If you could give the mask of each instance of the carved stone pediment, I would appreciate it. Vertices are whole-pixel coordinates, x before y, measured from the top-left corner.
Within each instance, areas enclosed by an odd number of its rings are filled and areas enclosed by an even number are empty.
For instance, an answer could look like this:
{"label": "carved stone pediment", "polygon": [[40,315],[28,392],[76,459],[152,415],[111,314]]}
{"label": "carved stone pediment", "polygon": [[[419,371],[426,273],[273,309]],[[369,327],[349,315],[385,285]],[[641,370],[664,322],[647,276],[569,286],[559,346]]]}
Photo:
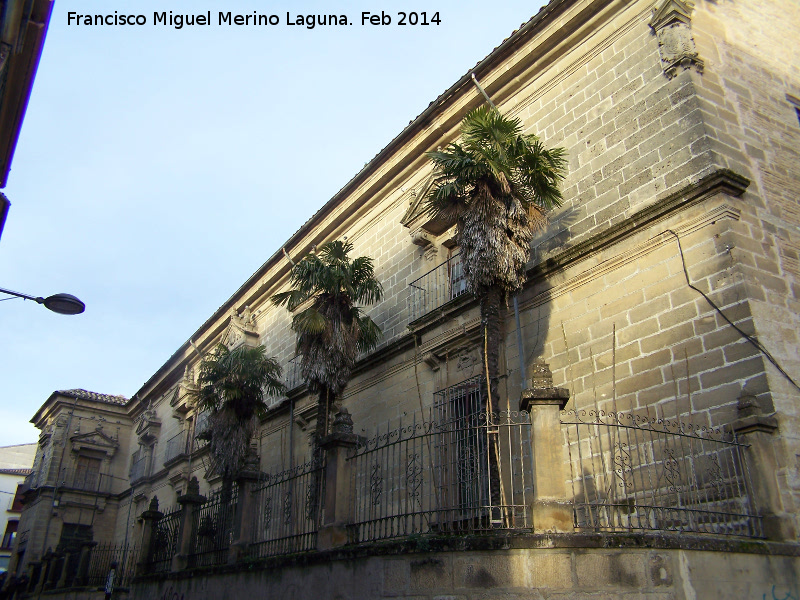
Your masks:
{"label": "carved stone pediment", "polygon": [[187,365],[185,369],[184,377],[172,394],[170,401],[170,406],[174,408],[177,413],[184,415],[192,409],[195,405],[196,400],[199,387],[194,381],[191,370]]}
{"label": "carved stone pediment", "polygon": [[258,345],[258,333],[256,327],[255,317],[250,310],[249,306],[245,306],[241,314],[236,311],[236,309],[231,309],[229,325],[222,337],[222,343],[226,345],[230,350],[244,344],[250,346],[254,346]]}
{"label": "carved stone pediment", "polygon": [[668,79],[676,76],[679,68],[684,69],[694,68],[699,72],[703,71],[704,63],[699,57],[691,31],[691,14],[695,5],[689,0],[659,0],[654,8],[650,24],[658,38],[660,55],[663,69]]}
{"label": "carved stone pediment", "polygon": [[155,410],[147,410],[144,414],[136,429],[136,433],[143,444],[148,444],[156,440],[161,427],[161,420],[155,416]]}
{"label": "carved stone pediment", "polygon": [[[412,239],[422,241],[422,232],[433,238],[437,237],[454,225],[439,218],[433,218],[427,212],[425,202],[433,184],[433,173],[419,186],[405,192],[404,199],[408,204],[408,208],[401,220],[401,224],[407,227],[411,230]],[[427,245],[414,241],[417,245]]]}
{"label": "carved stone pediment", "polygon": [[99,428],[87,433],[71,436],[72,450],[77,453],[100,453],[105,454],[108,458],[112,457],[119,447],[118,441],[105,433]]}

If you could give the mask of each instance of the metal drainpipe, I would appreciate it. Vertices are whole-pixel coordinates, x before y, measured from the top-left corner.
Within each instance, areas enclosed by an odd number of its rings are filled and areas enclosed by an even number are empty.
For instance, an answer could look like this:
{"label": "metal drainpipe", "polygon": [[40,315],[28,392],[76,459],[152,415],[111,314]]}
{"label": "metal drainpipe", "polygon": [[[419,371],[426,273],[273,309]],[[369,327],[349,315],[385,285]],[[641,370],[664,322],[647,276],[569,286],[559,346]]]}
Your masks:
{"label": "metal drainpipe", "polygon": [[517,342],[519,358],[520,377],[521,389],[523,390],[527,389],[527,382],[525,376],[525,361],[523,341],[521,330],[519,309],[518,296],[516,293],[513,298],[513,302],[515,317]]}

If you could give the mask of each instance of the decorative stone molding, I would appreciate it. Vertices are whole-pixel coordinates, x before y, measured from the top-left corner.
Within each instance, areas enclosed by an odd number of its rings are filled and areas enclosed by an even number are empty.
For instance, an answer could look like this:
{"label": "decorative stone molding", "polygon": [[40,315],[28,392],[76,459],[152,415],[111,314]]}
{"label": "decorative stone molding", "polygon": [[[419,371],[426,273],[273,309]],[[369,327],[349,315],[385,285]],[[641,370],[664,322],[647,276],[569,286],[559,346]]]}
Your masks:
{"label": "decorative stone molding", "polygon": [[258,333],[256,327],[256,320],[249,306],[245,306],[241,314],[232,308],[230,312],[230,319],[228,327],[222,338],[222,343],[226,345],[231,350],[244,344],[252,347],[258,345]]}
{"label": "decorative stone molding", "polygon": [[462,347],[456,350],[455,354],[456,360],[456,370],[460,372],[467,378],[475,375],[480,372],[481,356],[479,349],[477,345],[472,344]]}
{"label": "decorative stone molding", "polygon": [[96,456],[103,456],[111,459],[119,447],[118,441],[102,432],[102,424],[99,424],[94,431],[87,433],[75,435],[71,438],[72,446],[72,451],[78,454],[82,454]]}
{"label": "decorative stone molding", "polygon": [[662,67],[666,76],[671,79],[676,76],[679,67],[685,70],[693,67],[699,73],[703,72],[704,62],[699,58],[691,31],[691,13],[695,4],[690,0],[659,0],[653,12],[650,24],[658,39]]}
{"label": "decorative stone molding", "polygon": [[184,376],[175,391],[170,401],[170,405],[174,408],[175,412],[184,415],[190,411],[194,407],[199,387],[194,381],[193,373],[188,364],[185,368]]}
{"label": "decorative stone molding", "polygon": [[425,248],[433,243],[433,237],[430,233],[425,231],[421,226],[410,233],[413,244]]}
{"label": "decorative stone molding", "polygon": [[427,262],[431,262],[437,259],[439,254],[438,249],[439,251],[438,245],[432,244],[426,248],[423,254],[424,257]]}
{"label": "decorative stone molding", "polygon": [[439,370],[441,365],[441,359],[433,353],[429,352],[422,355],[422,360],[431,370],[435,372]]}
{"label": "decorative stone molding", "polygon": [[157,417],[155,409],[150,407],[144,411],[136,430],[136,435],[139,436],[140,443],[147,445],[155,441],[158,437],[161,425],[161,420]]}

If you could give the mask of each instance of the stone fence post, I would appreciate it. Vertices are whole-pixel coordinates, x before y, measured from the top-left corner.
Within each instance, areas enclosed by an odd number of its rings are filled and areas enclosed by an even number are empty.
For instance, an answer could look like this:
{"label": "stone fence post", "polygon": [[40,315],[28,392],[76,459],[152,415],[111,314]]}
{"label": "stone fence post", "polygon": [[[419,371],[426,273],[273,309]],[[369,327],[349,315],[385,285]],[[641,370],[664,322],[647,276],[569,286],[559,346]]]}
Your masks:
{"label": "stone fence post", "polygon": [[196,521],[196,514],[202,504],[206,501],[206,497],[199,494],[199,483],[196,477],[192,477],[187,487],[187,493],[178,498],[178,503],[182,505],[181,516],[181,521],[179,529],[178,547],[177,552],[172,560],[171,571],[179,571],[185,569],[188,565],[188,558],[194,548],[194,541],[193,537],[195,533],[193,525]]}
{"label": "stone fence post", "polygon": [[343,408],[335,415],[331,434],[321,439],[320,448],[325,452],[326,462],[324,474],[325,495],[317,541],[317,550],[327,550],[347,544],[348,540],[347,527],[352,521],[351,478],[351,467],[346,455],[358,444],[359,437],[353,433],[353,423],[349,412]]}
{"label": "stone fence post", "polygon": [[159,520],[164,516],[158,509],[158,500],[157,496],[153,496],[147,510],[140,515],[143,523],[141,550],[140,558],[137,567],[137,573],[142,574],[146,573],[151,562],[154,550],[154,544],[156,540],[156,531]]}
{"label": "stone fence post", "polygon": [[521,391],[520,410],[530,413],[533,481],[532,521],[534,532],[574,532],[573,508],[567,494],[567,464],[559,414],[569,400],[569,391],[564,388],[554,388],[552,382],[552,375],[547,365],[540,361],[536,361],[529,372],[533,375],[529,380],[528,389]]}
{"label": "stone fence post", "polygon": [[255,448],[251,446],[246,457],[244,467],[237,477],[238,493],[238,499],[234,517],[232,537],[233,541],[229,549],[228,563],[232,564],[243,558],[253,538],[255,515],[257,508],[253,495],[255,486],[261,477],[257,452]]}
{"label": "stone fence post", "polygon": [[778,422],[774,415],[765,415],[754,396],[744,395],[739,398],[738,407],[739,417],[732,426],[739,442],[748,445],[746,452],[752,484],[752,500],[763,518],[764,535],[769,539],[775,541],[796,541],[797,533],[791,517],[784,510],[776,477],[779,467],[775,445],[778,437]]}

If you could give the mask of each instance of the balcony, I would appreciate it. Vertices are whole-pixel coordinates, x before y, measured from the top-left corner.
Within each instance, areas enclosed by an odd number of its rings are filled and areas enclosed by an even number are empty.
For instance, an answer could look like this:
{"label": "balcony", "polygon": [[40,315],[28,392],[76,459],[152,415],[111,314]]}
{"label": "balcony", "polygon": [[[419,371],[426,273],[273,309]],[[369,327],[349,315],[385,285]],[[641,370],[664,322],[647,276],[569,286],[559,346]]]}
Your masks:
{"label": "balcony", "polygon": [[289,361],[284,374],[287,391],[287,393],[299,387],[305,383],[302,378],[300,366],[301,358],[299,355],[294,357]]}
{"label": "balcony", "polygon": [[130,473],[130,483],[132,484],[149,476],[151,469],[151,465],[150,456],[146,454],[142,457],[138,451],[133,455],[134,459],[131,466]]}
{"label": "balcony", "polygon": [[188,437],[185,431],[182,431],[167,441],[164,462],[165,466],[176,460],[186,456],[188,453]]}
{"label": "balcony", "polygon": [[463,266],[460,253],[449,259],[410,283],[409,306],[410,318],[412,322],[466,293],[466,282],[464,278]]}
{"label": "balcony", "polygon": [[65,489],[76,490],[97,493],[112,493],[112,488],[113,478],[109,475],[100,473],[94,470],[78,469],[65,469],[62,475],[59,479],[59,486]]}

